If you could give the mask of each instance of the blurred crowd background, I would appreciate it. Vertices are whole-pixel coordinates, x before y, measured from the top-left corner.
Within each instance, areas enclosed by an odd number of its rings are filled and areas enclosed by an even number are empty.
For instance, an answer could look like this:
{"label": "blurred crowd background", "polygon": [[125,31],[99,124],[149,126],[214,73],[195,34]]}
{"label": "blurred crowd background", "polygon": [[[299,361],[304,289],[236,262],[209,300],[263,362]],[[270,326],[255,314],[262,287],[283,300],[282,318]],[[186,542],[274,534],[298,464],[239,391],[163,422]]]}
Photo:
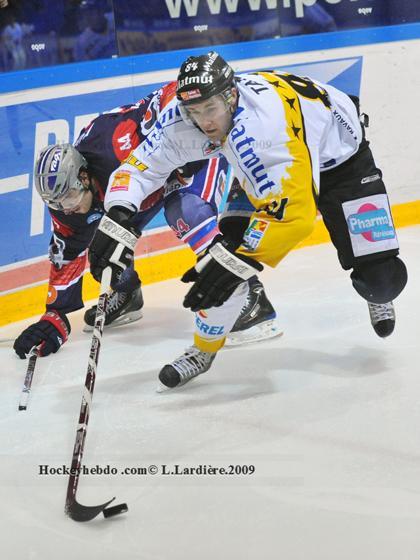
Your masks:
{"label": "blurred crowd background", "polygon": [[0,0],[0,71],[4,72],[73,62],[99,59],[263,39],[405,23],[420,21],[419,0],[338,0],[333,4],[325,0],[318,0],[311,6],[296,8],[296,1],[288,2],[277,0],[277,7],[272,9],[274,3],[261,0],[258,10],[250,9],[256,5],[255,0],[237,0],[236,10],[230,13],[226,6],[232,6],[232,1],[220,0],[218,13],[211,13],[210,7],[219,3],[205,0]]}

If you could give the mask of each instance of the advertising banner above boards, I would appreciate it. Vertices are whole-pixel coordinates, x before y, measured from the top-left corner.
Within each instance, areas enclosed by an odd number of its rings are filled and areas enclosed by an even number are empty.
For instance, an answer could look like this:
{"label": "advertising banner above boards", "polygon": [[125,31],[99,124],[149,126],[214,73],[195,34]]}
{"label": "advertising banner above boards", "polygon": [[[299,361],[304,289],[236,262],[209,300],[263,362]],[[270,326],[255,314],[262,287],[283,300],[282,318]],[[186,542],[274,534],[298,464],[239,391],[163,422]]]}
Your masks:
{"label": "advertising banner above boards", "polygon": [[163,0],[152,3],[127,0],[115,3],[115,17],[119,54],[124,55],[142,52],[153,52],[208,45],[327,32],[420,21],[420,13],[417,0]]}
{"label": "advertising banner above boards", "polygon": [[409,23],[420,21],[419,0],[156,0],[152,1],[126,0],[40,0],[10,0],[9,7],[0,9],[0,71],[5,72],[72,62],[106,59],[124,56],[249,41]]}
{"label": "advertising banner above boards", "polygon": [[[80,93],[80,83],[41,90],[30,90],[16,96],[20,100],[13,104],[0,107],[0,125],[2,132],[0,139],[1,166],[0,181],[0,267],[45,255],[50,237],[50,221],[44,205],[33,186],[33,169],[35,158],[46,145],[59,142],[73,142],[81,130],[98,114],[118,106],[135,102],[162,84],[156,83],[133,87],[121,87],[120,79],[114,78],[111,87],[108,79],[104,85],[100,81],[92,83],[91,93]],[[325,83],[329,83],[350,94],[359,95],[363,57],[351,57],[276,68],[307,76]],[[166,225],[161,214],[148,226],[152,229]],[[83,82],[84,89],[90,82]],[[263,69],[254,67],[249,70]]]}

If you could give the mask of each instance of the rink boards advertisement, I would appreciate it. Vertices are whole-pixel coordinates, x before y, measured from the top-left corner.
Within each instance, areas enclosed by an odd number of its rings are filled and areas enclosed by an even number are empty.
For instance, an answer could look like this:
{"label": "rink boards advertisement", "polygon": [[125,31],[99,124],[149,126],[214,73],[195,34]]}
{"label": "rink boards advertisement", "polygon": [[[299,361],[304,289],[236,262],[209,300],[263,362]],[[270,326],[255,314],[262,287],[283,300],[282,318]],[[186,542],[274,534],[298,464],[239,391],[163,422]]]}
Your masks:
{"label": "rink boards advertisement", "polygon": [[[48,274],[48,264],[45,257],[51,232],[49,215],[34,188],[32,170],[36,156],[44,146],[57,142],[73,142],[82,128],[101,112],[136,101],[176,76],[178,64],[173,62],[187,54],[180,51],[174,59],[167,58],[158,69],[143,73],[133,72],[129,57],[125,67],[123,58],[118,61],[119,75],[54,85],[54,72],[47,86],[0,95],[1,154],[0,189],[0,280],[3,308],[0,324],[42,312],[45,296],[34,304],[28,295],[26,314],[20,306],[20,315],[13,312],[13,304],[7,304],[15,292],[30,284],[36,291],[39,300],[39,289],[44,290]],[[419,86],[419,77],[408,72],[411,63],[413,68],[420,40],[409,40],[325,50],[304,48],[302,53],[275,54],[272,47],[266,50],[266,56],[247,58],[238,46],[236,54],[233,46],[219,48],[219,52],[231,61],[236,71],[251,71],[263,69],[282,69],[330,84],[350,94],[362,96],[362,107],[371,117],[370,135],[378,165],[383,168],[392,203],[405,203],[418,200],[420,165],[416,149],[416,131],[409,124],[419,118],[419,114],[412,114],[407,119],[406,108],[419,113],[415,93]],[[142,256],[140,270],[145,283],[179,275],[194,259],[189,249],[180,250],[180,243],[166,225],[162,216],[158,216],[150,225],[141,240],[136,256]],[[404,213],[410,216],[398,224],[417,223],[418,206]],[[75,76],[80,75],[81,64],[65,68]],[[306,244],[328,240],[323,232],[315,239]],[[93,287],[86,295],[94,297]]]}

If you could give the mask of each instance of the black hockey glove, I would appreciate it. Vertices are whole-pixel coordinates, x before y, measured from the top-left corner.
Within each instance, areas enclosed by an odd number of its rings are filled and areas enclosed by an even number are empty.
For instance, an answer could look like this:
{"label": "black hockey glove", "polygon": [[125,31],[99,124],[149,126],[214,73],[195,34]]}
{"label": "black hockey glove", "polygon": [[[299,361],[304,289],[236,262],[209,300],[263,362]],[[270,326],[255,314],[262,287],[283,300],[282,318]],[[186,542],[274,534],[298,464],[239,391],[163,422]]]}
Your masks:
{"label": "black hockey glove", "polygon": [[39,356],[46,356],[52,353],[56,353],[59,349],[67,340],[71,331],[70,324],[65,314],[58,312],[60,311],[50,310],[43,315],[38,322],[31,325],[21,333],[19,337],[15,340],[13,347],[18,356],[23,360],[34,346],[39,347]]}
{"label": "black hockey glove", "polygon": [[135,246],[139,236],[136,232],[135,234],[130,227],[130,219],[135,213],[121,206],[114,206],[102,217],[97,230],[89,248],[89,253],[90,269],[93,276],[99,283],[101,281],[102,273],[107,266],[111,266],[112,270],[111,286],[113,287],[117,284],[122,272],[133,262]]}
{"label": "black hockey glove", "polygon": [[181,279],[184,283],[194,282],[194,285],[185,296],[183,305],[195,312],[204,309],[221,306],[232,294],[238,285],[247,280],[263,269],[262,265],[254,259],[236,253],[227,239],[222,236],[217,236],[216,243],[212,245],[194,267],[188,270]]}

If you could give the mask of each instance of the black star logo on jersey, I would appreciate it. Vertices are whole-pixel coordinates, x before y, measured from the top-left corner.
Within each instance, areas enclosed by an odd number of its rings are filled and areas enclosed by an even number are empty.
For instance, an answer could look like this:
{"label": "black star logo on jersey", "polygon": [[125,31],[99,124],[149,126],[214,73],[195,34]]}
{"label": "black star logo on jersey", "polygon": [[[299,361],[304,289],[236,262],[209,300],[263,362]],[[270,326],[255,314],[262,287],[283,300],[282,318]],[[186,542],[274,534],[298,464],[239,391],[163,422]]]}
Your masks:
{"label": "black star logo on jersey", "polygon": [[295,126],[292,122],[292,127],[293,133],[294,133],[296,138],[299,138],[299,133],[301,130],[302,129]]}
{"label": "black star logo on jersey", "polygon": [[269,82],[273,85],[278,88],[280,87],[283,88],[285,87],[278,81],[274,81],[276,82]]}
{"label": "black star logo on jersey", "polygon": [[291,108],[292,109],[296,111],[295,106],[294,108],[295,101],[296,103],[296,98],[290,98],[286,97],[286,102],[288,103]]}

